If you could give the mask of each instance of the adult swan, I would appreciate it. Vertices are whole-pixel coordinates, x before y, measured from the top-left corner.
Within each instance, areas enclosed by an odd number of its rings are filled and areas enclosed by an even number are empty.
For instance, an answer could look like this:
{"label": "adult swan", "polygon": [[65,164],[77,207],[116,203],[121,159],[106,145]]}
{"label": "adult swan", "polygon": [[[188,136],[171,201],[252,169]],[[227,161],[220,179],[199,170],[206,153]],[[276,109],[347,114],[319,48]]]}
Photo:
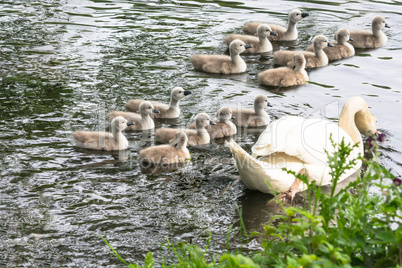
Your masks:
{"label": "adult swan", "polygon": [[[357,96],[349,99],[344,106],[341,112],[338,125],[322,119],[306,119],[295,116],[286,116],[270,123],[252,148],[253,157],[232,140],[228,144],[236,163],[241,179],[247,188],[267,193],[282,192],[284,196],[292,200],[296,192],[306,189],[306,185],[292,175],[282,170],[282,168],[307,174],[309,181],[315,181],[317,185],[327,185],[332,183],[325,150],[332,154],[335,150],[330,141],[330,134],[334,142],[339,143],[344,139],[345,143],[358,144],[348,158],[353,159],[363,152],[363,143],[361,134],[370,135],[376,133],[376,117],[370,114],[367,104],[362,98]],[[348,170],[340,177],[339,181],[346,179],[360,168],[362,161],[358,161],[352,169]]]}

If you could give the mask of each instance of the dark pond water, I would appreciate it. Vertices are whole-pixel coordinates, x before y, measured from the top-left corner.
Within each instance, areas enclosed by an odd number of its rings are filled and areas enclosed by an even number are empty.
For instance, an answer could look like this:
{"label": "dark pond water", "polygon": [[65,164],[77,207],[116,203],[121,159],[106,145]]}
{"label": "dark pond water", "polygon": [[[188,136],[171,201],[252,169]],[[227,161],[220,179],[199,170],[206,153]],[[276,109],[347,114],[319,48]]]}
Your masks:
{"label": "dark pond water", "polygon": [[[112,110],[122,110],[126,101],[133,98],[159,99],[168,103],[171,87],[180,86],[194,93],[181,102],[182,116],[178,121],[157,121],[157,126],[185,127],[198,112],[206,112],[212,115],[222,106],[251,106],[256,94],[267,94],[274,107],[268,110],[273,119],[289,114],[310,117],[322,115],[335,123],[342,106],[350,96],[362,95],[378,119],[378,128],[388,135],[388,140],[381,144],[381,164],[402,175],[402,106],[401,102],[402,6],[396,1],[238,1],[121,1],[94,0],[0,1],[0,69],[1,73],[0,110],[0,266],[120,266],[96,233],[103,234],[126,260],[140,263],[149,250],[160,256],[161,243],[169,241],[191,241],[202,246],[212,233],[211,251],[216,252],[226,251],[225,239],[229,226],[238,222],[237,206],[242,207],[248,229],[257,229],[270,215],[261,210],[275,211],[265,205],[270,196],[248,190],[240,183],[228,149],[221,144],[213,144],[192,150],[193,163],[178,170],[157,175],[142,174],[137,161],[139,150],[154,143],[152,134],[127,133],[130,142],[129,151],[116,155],[76,149],[71,142],[71,134],[76,129],[99,130],[107,129],[106,114]],[[195,53],[227,53],[223,40],[226,34],[241,31],[241,26],[249,20],[268,21],[285,25],[288,11],[298,7],[311,15],[299,24],[300,37],[297,42],[274,45],[274,49],[304,49],[318,33],[331,37],[338,28],[369,28],[373,17],[378,14],[384,16],[392,28],[384,30],[390,41],[385,47],[373,50],[359,51],[356,56],[310,72],[310,84],[286,90],[272,90],[258,85],[256,75],[260,71],[272,67],[272,57],[251,56],[246,58],[248,65],[247,73],[233,76],[216,76],[194,72],[188,59]],[[241,132],[237,137],[238,143],[249,150],[262,130]],[[231,235],[232,247],[236,247],[236,226]]]}

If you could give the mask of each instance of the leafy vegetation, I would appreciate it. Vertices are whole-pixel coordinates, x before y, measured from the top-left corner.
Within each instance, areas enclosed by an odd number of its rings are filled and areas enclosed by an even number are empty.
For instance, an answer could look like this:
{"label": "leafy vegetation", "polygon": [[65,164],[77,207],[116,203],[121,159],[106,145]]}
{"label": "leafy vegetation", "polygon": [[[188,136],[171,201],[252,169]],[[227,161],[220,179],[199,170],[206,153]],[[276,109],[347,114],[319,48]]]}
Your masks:
{"label": "leafy vegetation", "polygon": [[[361,158],[366,167],[364,175],[336,193],[335,188],[341,175],[356,163],[357,159],[351,160],[346,159],[353,148],[342,141],[333,155],[328,155],[329,163],[334,187],[330,194],[325,193],[313,183],[309,184],[306,175],[288,171],[308,185],[307,197],[308,203],[306,207],[286,207],[282,204],[284,214],[275,216],[265,225],[264,232],[250,234],[262,237],[262,251],[249,254],[228,252],[220,256],[216,256],[211,260],[207,260],[205,256],[211,239],[208,240],[207,247],[203,250],[193,244],[181,243],[175,246],[168,242],[165,246],[176,256],[176,260],[162,261],[162,267],[284,267],[290,268],[313,267],[402,267],[402,181],[377,162],[378,154],[369,160]],[[105,240],[117,258],[129,267],[153,267],[155,261],[149,252],[143,266],[135,264],[127,264]],[[369,138],[365,145],[366,152],[377,151],[377,144],[373,138]]]}

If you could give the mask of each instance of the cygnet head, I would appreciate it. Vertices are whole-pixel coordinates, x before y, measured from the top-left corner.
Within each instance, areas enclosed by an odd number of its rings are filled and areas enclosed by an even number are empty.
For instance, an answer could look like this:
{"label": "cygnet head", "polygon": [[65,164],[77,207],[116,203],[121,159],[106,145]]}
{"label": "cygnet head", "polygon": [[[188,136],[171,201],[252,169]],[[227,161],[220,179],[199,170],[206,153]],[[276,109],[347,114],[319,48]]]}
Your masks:
{"label": "cygnet head", "polygon": [[135,124],[132,122],[128,122],[125,118],[121,116],[116,116],[111,122],[111,126],[113,130],[117,131],[121,131],[125,129],[129,126]]}
{"label": "cygnet head", "polygon": [[205,113],[201,113],[197,115],[195,120],[197,128],[200,127],[205,127],[209,125],[216,125],[216,123],[210,119],[209,115],[208,115]]}
{"label": "cygnet head", "polygon": [[232,110],[228,107],[223,107],[217,111],[217,117],[220,122],[224,122],[229,120],[231,119],[235,119],[232,115]]}
{"label": "cygnet head", "polygon": [[253,47],[250,45],[246,44],[242,41],[238,39],[234,39],[230,44],[229,46],[230,54],[239,54],[246,50],[247,49]]}
{"label": "cygnet head", "polygon": [[156,110],[152,104],[152,103],[148,101],[145,101],[140,104],[139,108],[141,115],[149,115],[153,113],[160,113],[160,111]]}
{"label": "cygnet head", "polygon": [[353,41],[352,37],[351,39],[350,36],[350,31],[347,29],[343,28],[339,30],[338,30],[336,34],[336,40],[339,44],[343,44],[348,41]]}
{"label": "cygnet head", "polygon": [[271,27],[269,25],[265,24],[260,24],[257,28],[257,33],[259,37],[267,37],[271,35],[275,36],[279,35],[276,32],[272,31]]}
{"label": "cygnet head", "polygon": [[310,13],[306,13],[302,12],[298,9],[295,9],[291,10],[288,16],[288,20],[294,22],[292,23],[297,23],[304,18],[310,15],[308,14]]}
{"label": "cygnet head", "polygon": [[297,70],[301,69],[305,69],[306,61],[304,55],[300,53],[296,53],[296,55],[295,53],[293,57],[294,65],[294,69]]}
{"label": "cygnet head", "polygon": [[384,28],[384,27],[389,28],[391,27],[386,23],[384,18],[381,16],[377,16],[373,19],[372,24],[372,28],[373,32],[375,30],[380,30]]}
{"label": "cygnet head", "polygon": [[259,95],[255,98],[254,103],[254,107],[255,111],[261,110],[265,108],[263,107],[270,106],[271,106],[268,102],[267,96],[263,95]]}
{"label": "cygnet head", "polygon": [[177,101],[181,100],[182,99],[186,96],[192,93],[191,92],[191,91],[184,90],[184,89],[180,87],[176,87],[172,89],[171,94],[171,98]]}
{"label": "cygnet head", "polygon": [[313,42],[314,48],[315,50],[320,49],[322,49],[328,46],[331,47],[335,46],[334,45],[328,41],[327,37],[326,37],[323,35],[319,35],[315,37],[314,36]]}
{"label": "cygnet head", "polygon": [[172,145],[176,148],[180,148],[185,147],[187,146],[188,138],[185,132],[180,130],[175,133],[175,137],[174,141]]}

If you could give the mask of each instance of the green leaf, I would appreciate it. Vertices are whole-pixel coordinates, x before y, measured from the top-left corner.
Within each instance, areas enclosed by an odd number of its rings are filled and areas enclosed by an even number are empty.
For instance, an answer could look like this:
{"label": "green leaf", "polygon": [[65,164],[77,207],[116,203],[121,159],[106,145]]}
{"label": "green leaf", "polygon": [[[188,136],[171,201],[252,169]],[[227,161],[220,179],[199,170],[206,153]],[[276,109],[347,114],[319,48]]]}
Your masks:
{"label": "green leaf", "polygon": [[395,238],[392,231],[388,230],[383,230],[375,233],[375,238],[382,241],[382,242],[391,243],[395,242]]}

